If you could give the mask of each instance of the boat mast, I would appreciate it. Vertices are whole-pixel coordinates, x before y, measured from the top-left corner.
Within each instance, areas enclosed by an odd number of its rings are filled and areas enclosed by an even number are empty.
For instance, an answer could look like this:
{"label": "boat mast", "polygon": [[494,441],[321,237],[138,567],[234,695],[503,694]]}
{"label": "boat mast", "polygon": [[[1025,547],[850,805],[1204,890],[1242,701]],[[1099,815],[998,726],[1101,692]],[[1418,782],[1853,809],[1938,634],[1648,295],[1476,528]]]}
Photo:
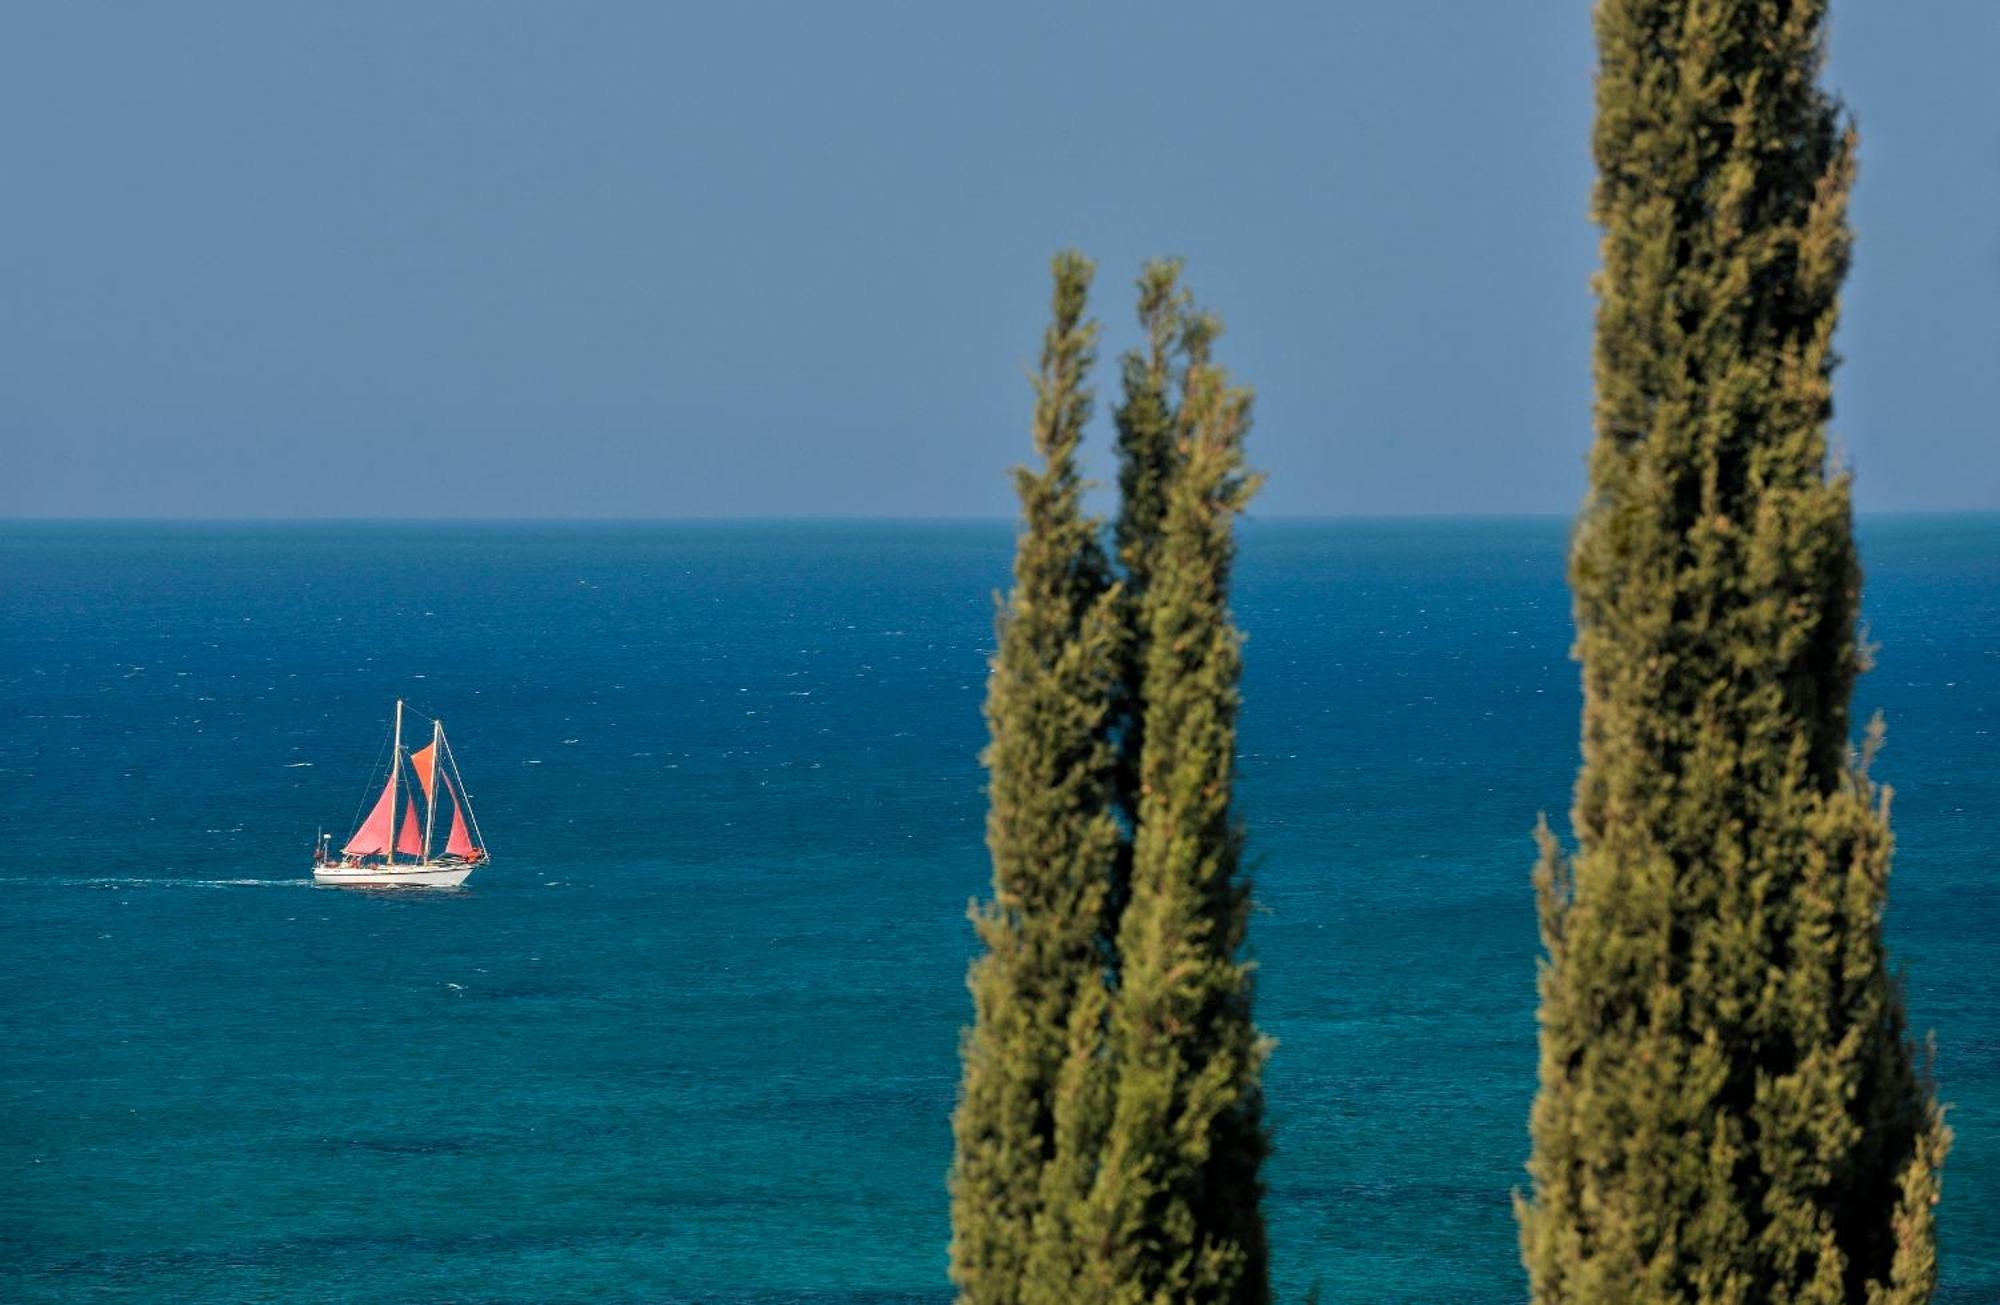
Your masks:
{"label": "boat mast", "polygon": [[[403,711],[403,701],[398,697],[395,706],[391,761],[391,792],[395,795],[400,774],[401,731]],[[387,865],[395,865],[395,845],[397,838],[397,801],[392,797],[390,809],[390,824],[385,853]]]}
{"label": "boat mast", "polygon": [[437,805],[435,799],[441,750],[440,745],[442,737],[441,721],[433,719],[433,740],[430,751],[430,783],[427,789],[428,807],[425,827],[423,861],[428,864],[430,860]]}

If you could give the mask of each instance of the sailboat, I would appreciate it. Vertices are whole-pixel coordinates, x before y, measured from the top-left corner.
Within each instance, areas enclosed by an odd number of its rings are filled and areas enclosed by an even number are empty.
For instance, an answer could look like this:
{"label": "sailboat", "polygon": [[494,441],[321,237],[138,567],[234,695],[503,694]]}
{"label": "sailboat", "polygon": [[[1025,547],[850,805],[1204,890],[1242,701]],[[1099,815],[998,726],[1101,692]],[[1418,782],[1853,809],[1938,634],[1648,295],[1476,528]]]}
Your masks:
{"label": "sailboat", "polygon": [[[489,858],[456,761],[439,720],[433,719],[430,744],[413,752],[404,745],[405,702],[396,700],[387,781],[368,816],[338,852],[333,851],[330,834],[321,831],[314,846],[313,877],[316,883],[368,887],[456,887]],[[434,852],[437,818],[442,805],[450,808],[450,825],[443,846]]]}

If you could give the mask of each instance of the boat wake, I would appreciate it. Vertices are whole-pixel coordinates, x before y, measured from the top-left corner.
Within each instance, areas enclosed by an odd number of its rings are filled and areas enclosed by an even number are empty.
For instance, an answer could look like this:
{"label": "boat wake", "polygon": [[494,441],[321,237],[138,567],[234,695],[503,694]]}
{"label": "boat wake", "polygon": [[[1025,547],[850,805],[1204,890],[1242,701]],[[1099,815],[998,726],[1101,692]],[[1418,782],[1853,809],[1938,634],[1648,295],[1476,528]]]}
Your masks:
{"label": "boat wake", "polygon": [[309,877],[280,879],[246,878],[220,878],[115,876],[0,876],[0,884],[53,887],[128,888],[309,887],[312,882]]}

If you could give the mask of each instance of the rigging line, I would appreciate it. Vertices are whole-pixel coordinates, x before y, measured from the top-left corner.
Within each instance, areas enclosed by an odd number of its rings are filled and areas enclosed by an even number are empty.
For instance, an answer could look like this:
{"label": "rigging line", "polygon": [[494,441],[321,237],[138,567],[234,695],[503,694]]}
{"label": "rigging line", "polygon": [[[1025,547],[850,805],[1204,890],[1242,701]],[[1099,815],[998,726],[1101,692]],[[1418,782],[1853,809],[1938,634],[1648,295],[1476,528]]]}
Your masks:
{"label": "rigging line", "polygon": [[368,773],[369,778],[365,780],[361,796],[349,825],[350,831],[358,828],[364,811],[367,807],[371,793],[376,792],[375,776],[381,768],[383,754],[389,749],[393,730],[384,733],[373,763]]}

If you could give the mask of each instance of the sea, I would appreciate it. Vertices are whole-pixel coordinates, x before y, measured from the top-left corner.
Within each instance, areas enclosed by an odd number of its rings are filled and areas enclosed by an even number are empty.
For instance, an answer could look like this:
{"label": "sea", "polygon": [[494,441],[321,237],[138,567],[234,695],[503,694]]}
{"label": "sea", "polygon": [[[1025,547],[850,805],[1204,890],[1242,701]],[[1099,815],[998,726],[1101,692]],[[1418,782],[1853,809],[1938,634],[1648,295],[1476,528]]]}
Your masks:
{"label": "sea", "polygon": [[[4,524],[0,539],[0,1300],[656,1302],[947,1302],[948,1168],[971,935],[966,907],[985,891],[982,685],[1014,530],[1009,523],[740,522],[705,524]],[[1525,1298],[1510,1197],[1523,1186],[1535,1061],[1532,827],[1541,811],[1562,825],[1577,764],[1578,704],[1562,520],[1248,521],[1233,602],[1248,638],[1238,791],[1256,889],[1257,1018],[1272,1037],[1268,1215],[1281,1300],[1517,1303]],[[1867,630],[1879,651],[1856,702],[1888,723],[1875,775],[1892,786],[1898,847],[1887,929],[1956,1134],[1941,1210],[1944,1302],[2000,1301],[2000,516],[1863,518]],[[310,886],[307,859],[320,830],[345,838],[369,796],[397,697],[444,722],[494,859],[460,891],[367,892]]]}

